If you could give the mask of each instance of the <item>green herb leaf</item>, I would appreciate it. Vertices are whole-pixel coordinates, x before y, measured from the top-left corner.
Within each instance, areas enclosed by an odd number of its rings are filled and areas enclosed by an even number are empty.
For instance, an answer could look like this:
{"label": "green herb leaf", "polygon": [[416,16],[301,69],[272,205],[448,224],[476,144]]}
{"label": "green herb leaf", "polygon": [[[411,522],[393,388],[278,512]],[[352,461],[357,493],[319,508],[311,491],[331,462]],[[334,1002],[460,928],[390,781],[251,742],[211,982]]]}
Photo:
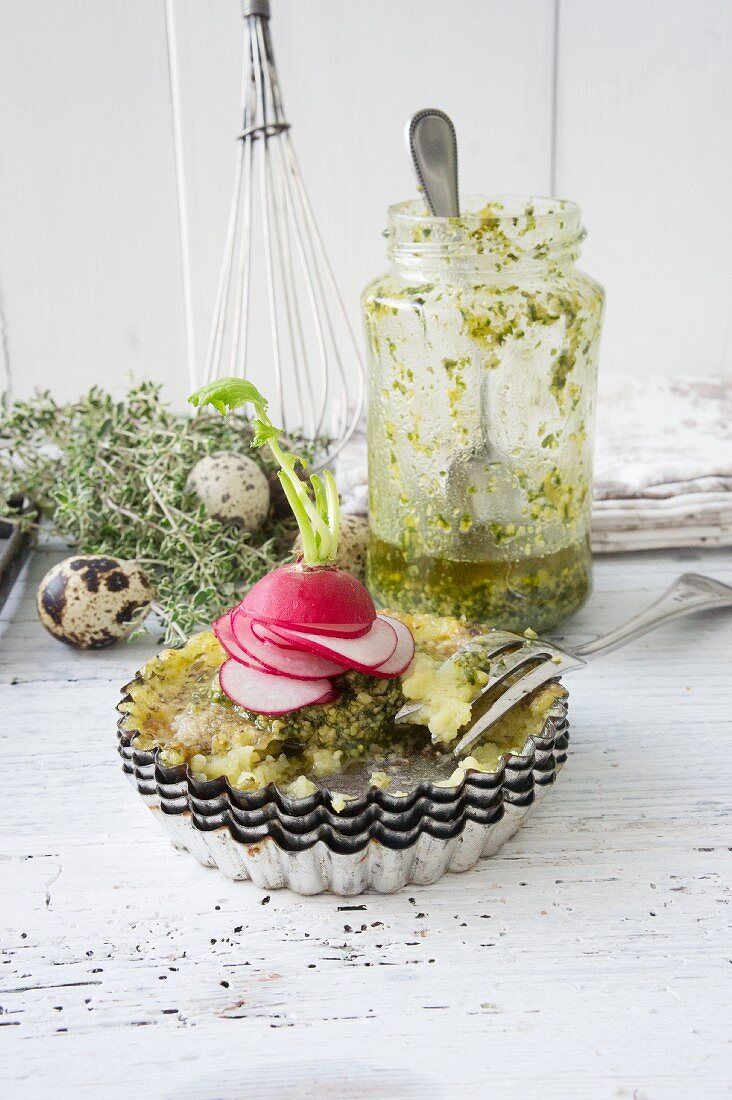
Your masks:
{"label": "green herb leaf", "polygon": [[248,404],[252,404],[257,415],[252,424],[254,434],[250,444],[257,448],[277,439],[284,431],[272,424],[268,414],[268,402],[254,384],[248,380],[232,377],[224,377],[206,384],[188,398],[189,403],[198,408],[210,405],[223,415],[239,410]]}
{"label": "green herb leaf", "polygon": [[254,406],[257,413],[263,420],[268,420],[267,410],[268,404],[258,389],[249,380],[232,377],[224,377],[213,381],[203,386],[188,398],[189,403],[195,407],[202,408],[210,404],[222,415],[239,409],[250,403]]}
{"label": "green herb leaf", "polygon": [[[189,475],[199,458],[219,452],[246,452],[253,442],[253,426],[238,412],[223,418],[205,412],[193,417],[173,412],[160,397],[160,387],[150,381],[135,385],[121,402],[97,387],[74,403],[58,404],[48,392],[37,392],[27,401],[0,400],[0,518],[20,527],[43,523],[52,532],[85,553],[105,553],[141,563],[153,582],[165,628],[165,643],[174,645],[198,627],[205,626],[242,597],[247,588],[280,563],[290,559],[296,523],[271,516],[253,535],[207,515],[202,504],[186,488]],[[281,444],[310,461],[313,447],[294,435],[284,435]],[[251,455],[273,481],[278,465],[268,447]],[[27,497],[37,510],[21,518],[9,502],[16,497]]]}

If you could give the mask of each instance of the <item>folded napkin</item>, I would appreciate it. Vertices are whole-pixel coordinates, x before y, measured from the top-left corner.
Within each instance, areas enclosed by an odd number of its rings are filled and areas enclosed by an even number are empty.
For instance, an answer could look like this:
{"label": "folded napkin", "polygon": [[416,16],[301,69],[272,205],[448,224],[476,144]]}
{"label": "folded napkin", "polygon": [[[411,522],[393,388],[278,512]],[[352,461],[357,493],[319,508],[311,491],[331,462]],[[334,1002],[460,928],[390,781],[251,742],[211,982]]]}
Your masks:
{"label": "folded napkin", "polygon": [[616,374],[601,378],[598,402],[593,515],[593,549],[603,552],[659,548],[732,545],[732,377],[671,377]]}
{"label": "folded napkin", "polygon": [[[732,545],[732,377],[673,378],[618,374],[601,377],[598,403],[593,514],[593,548],[597,553],[659,548]],[[344,500],[344,511],[367,514],[367,470],[365,432],[361,426],[338,459],[338,477]]]}

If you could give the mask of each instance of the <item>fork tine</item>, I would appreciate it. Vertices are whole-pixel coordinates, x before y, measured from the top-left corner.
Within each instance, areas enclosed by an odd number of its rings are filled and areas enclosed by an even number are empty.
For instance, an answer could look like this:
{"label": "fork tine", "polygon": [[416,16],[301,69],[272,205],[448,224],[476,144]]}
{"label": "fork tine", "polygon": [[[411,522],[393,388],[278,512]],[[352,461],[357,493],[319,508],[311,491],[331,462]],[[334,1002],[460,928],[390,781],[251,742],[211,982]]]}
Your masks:
{"label": "fork tine", "polygon": [[495,700],[478,720],[470,726],[453,750],[453,755],[460,756],[477,742],[486,729],[497,721],[523,698],[546,683],[557,678],[559,670],[547,654],[540,665],[523,675]]}
{"label": "fork tine", "polygon": [[491,660],[488,672],[488,680],[480,689],[476,697],[476,701],[481,698],[489,691],[499,686],[511,675],[521,670],[522,667],[539,659],[551,660],[554,652],[551,648],[543,649],[536,644],[526,642],[517,649],[504,650],[496,660]]}
{"label": "fork tine", "polygon": [[[518,635],[496,631],[494,639],[493,634],[477,636],[450,656],[440,667],[451,664],[471,650],[480,649],[486,665],[490,666],[496,659],[509,652],[513,652],[516,648],[526,644],[526,640]],[[394,718],[395,723],[401,723],[422,709],[423,703],[406,703],[397,713]],[[485,647],[486,641],[496,642],[495,647],[489,650]]]}

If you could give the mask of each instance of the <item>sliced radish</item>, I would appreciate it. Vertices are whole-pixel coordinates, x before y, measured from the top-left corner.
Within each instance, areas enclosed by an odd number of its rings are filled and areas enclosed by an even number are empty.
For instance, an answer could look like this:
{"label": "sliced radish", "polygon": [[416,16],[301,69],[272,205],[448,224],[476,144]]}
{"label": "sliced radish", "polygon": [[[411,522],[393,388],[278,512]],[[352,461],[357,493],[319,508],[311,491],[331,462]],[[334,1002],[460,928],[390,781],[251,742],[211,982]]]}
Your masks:
{"label": "sliced radish", "polygon": [[236,704],[252,712],[274,715],[284,714],[306,706],[332,700],[333,688],[329,680],[323,679],[307,681],[259,671],[231,658],[224,662],[219,671],[219,680],[222,691]]}
{"label": "sliced radish", "polygon": [[266,672],[270,670],[252,655],[241,648],[234,635],[231,623],[233,612],[227,612],[212,624],[212,631],[229,657],[259,671]]}
{"label": "sliced radish", "polygon": [[367,673],[371,673],[390,658],[397,648],[397,634],[391,623],[383,617],[378,617],[366,635],[358,638],[345,638],[325,637],[314,633],[278,627],[270,627],[273,633],[288,642],[294,647],[305,652],[319,654],[350,668]]}
{"label": "sliced radish", "polygon": [[[250,619],[252,635],[261,642],[266,644],[270,650],[274,647],[280,650],[284,650],[291,654],[296,654],[300,657],[306,657],[319,661],[323,670],[319,675],[326,676],[343,675],[343,667],[335,662],[314,653],[309,653],[274,633],[275,628],[271,629],[265,624],[254,619]],[[276,668],[277,657],[272,657],[273,664]]]}
{"label": "sliced radish", "polygon": [[340,689],[331,685],[331,691],[329,695],[318,700],[318,705],[328,705],[337,701],[340,697],[342,693]]}
{"label": "sliced radish", "polygon": [[[290,643],[274,633],[266,624],[255,619],[251,619],[251,629],[257,639],[264,641],[281,648],[291,649],[295,648]],[[241,613],[246,615],[246,612]]]}
{"label": "sliced radish", "polygon": [[356,636],[365,634],[376,617],[375,605],[365,586],[350,574],[332,565],[310,566],[298,563],[279,567],[261,578],[250,590],[240,605],[241,610],[267,625],[306,631],[315,634]]}
{"label": "sliced radish", "polygon": [[381,617],[390,624],[397,634],[397,646],[390,658],[371,672],[375,676],[385,678],[393,678],[405,672],[413,660],[415,649],[414,639],[410,630],[404,623],[397,619],[387,616]]}
{"label": "sliced radish", "polygon": [[336,675],[342,674],[343,670],[338,664],[315,653],[302,651],[291,647],[279,645],[269,640],[264,640],[254,631],[254,622],[251,617],[238,611],[234,611],[231,616],[231,626],[237,646],[255,660],[268,671],[304,680],[316,680]]}
{"label": "sliced radish", "polygon": [[240,604],[233,609],[251,617],[253,622],[276,628],[280,627],[297,631],[303,631],[327,637],[339,637],[356,638],[361,637],[369,631],[371,624],[366,625],[322,624],[285,622],[274,618],[269,618],[265,615],[254,615],[246,608]]}

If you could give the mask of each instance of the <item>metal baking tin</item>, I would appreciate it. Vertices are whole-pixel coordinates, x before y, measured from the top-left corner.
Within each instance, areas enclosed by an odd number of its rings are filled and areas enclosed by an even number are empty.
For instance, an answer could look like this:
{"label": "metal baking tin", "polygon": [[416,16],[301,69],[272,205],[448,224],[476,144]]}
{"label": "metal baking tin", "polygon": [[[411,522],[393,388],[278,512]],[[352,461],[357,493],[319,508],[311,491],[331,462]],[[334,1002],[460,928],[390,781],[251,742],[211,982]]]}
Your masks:
{"label": "metal baking tin", "polygon": [[[35,529],[23,530],[18,525],[0,520],[0,611],[9,597],[13,586],[31,552],[36,540]],[[19,516],[26,515],[34,511],[32,503],[26,499],[13,498],[7,503]]]}
{"label": "metal baking tin", "polygon": [[[124,771],[178,849],[190,852],[202,865],[219,868],[229,879],[249,879],[266,891],[284,887],[301,894],[333,893],[350,897],[368,890],[389,893],[411,884],[430,884],[447,872],[462,872],[495,853],[519,828],[556,779],[566,759],[569,739],[566,696],[555,702],[540,736],[528,738],[520,754],[504,754],[495,773],[469,772],[459,786],[439,786],[420,775],[418,762],[409,770],[414,783],[397,795],[362,783],[357,797],[336,813],[327,786],[303,799],[290,798],[274,784],[251,792],[233,789],[225,777],[204,781],[195,778],[186,765],[166,767],[157,762],[158,750],[140,750],[133,744],[138,731],[125,728],[124,704],[130,700],[128,684],[119,705],[118,744]],[[338,776],[338,788],[349,786]]]}

